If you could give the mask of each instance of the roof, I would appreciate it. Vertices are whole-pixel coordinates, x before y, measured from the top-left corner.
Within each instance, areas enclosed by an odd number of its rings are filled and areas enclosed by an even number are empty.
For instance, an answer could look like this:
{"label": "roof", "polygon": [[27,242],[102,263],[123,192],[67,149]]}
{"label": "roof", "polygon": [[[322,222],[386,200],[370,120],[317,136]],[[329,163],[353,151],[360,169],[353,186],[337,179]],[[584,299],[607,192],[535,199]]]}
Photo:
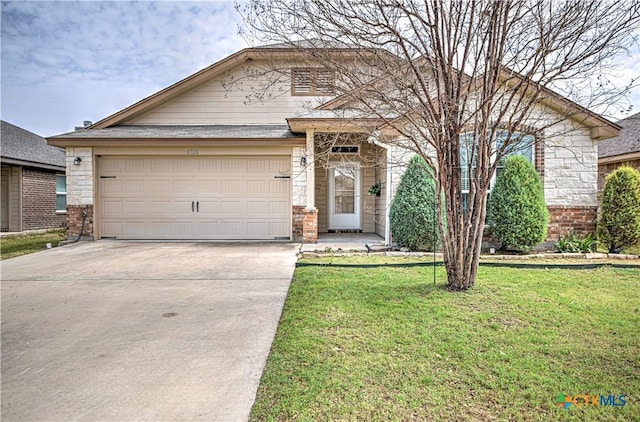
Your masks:
{"label": "roof", "polygon": [[142,139],[163,139],[167,138],[184,139],[277,139],[297,138],[297,136],[290,131],[287,125],[120,125],[99,129],[84,129],[48,138],[49,140],[62,139],[127,139],[131,138]]}
{"label": "roof", "polygon": [[[297,48],[292,44],[275,44],[259,47],[245,48],[151,95],[91,125],[88,130],[100,129],[124,123],[128,120],[160,104],[169,100],[227,70],[247,61],[263,58],[293,58],[297,57],[310,58],[304,47],[305,43],[301,42]],[[338,47],[328,49],[343,54],[356,54],[358,50],[350,47]],[[372,52],[374,50],[363,50]]]}
{"label": "roof", "polygon": [[598,142],[598,158],[602,158],[618,156],[636,153],[640,156],[640,113],[637,113],[617,122],[622,128],[618,136]]}
{"label": "roof", "polygon": [[[306,57],[304,49],[313,50],[323,42],[314,39],[287,43],[282,43],[244,49],[225,58],[150,96],[95,123],[83,131],[60,135],[50,138],[52,145],[71,146],[60,141],[64,139],[72,141],[77,146],[83,140],[113,139],[122,140],[126,137],[138,136],[141,140],[148,139],[180,138],[183,126],[156,126],[156,132],[166,129],[176,130],[176,135],[149,134],[144,130],[126,135],[119,134],[126,129],[116,129],[119,131],[88,134],[90,132],[119,127],[135,128],[132,126],[122,126],[128,121],[160,104],[164,103],[218,75],[229,69],[256,58],[285,58]],[[548,96],[545,105],[567,114],[592,130],[592,138],[600,140],[617,135],[620,128],[615,124],[548,89],[542,88]],[[195,126],[202,131],[214,130],[212,133],[195,132],[183,135],[183,139],[232,139],[236,137],[245,139],[252,132],[223,134],[224,128],[218,132],[211,128],[221,128],[225,126]],[[331,118],[323,115],[322,111],[344,108],[351,98],[351,93],[346,93],[335,98],[317,109],[318,114],[311,114],[293,118],[298,121]],[[346,54],[355,54],[357,49],[335,41],[326,44],[328,51],[340,51]],[[374,55],[375,50],[361,49]],[[271,136],[271,139],[286,138],[282,136]],[[520,75],[509,73],[511,77],[521,77]],[[303,127],[296,127],[293,131],[297,132]],[[152,130],[147,125],[146,130]]]}
{"label": "roof", "polygon": [[285,146],[301,145],[305,143],[305,138],[290,132],[288,125],[118,125],[99,129],[82,129],[72,132],[47,138],[49,144],[68,147],[83,146],[184,146],[186,142],[191,146]]}
{"label": "roof", "polygon": [[48,145],[46,139],[36,134],[2,120],[0,133],[1,143],[1,159],[3,163],[22,165],[28,165],[36,167],[61,170],[64,170],[66,166],[66,153],[64,149]]}

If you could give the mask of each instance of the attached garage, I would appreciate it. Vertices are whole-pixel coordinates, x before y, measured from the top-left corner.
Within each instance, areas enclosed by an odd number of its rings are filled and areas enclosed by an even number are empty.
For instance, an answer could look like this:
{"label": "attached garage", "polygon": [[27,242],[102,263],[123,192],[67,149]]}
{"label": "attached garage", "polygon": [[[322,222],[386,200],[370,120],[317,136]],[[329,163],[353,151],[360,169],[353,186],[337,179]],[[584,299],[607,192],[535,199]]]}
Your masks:
{"label": "attached garage", "polygon": [[175,239],[196,240],[282,240],[291,238],[291,156],[179,156],[150,157],[146,156],[102,156],[97,159],[98,209],[99,234],[101,238],[171,240]]}

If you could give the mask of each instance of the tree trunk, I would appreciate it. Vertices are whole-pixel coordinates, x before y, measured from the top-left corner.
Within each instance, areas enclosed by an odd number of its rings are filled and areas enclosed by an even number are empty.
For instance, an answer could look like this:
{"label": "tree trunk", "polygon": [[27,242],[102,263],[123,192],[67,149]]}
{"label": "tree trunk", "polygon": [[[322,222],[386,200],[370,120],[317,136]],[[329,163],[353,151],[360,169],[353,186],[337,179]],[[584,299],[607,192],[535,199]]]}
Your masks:
{"label": "tree trunk", "polygon": [[447,236],[443,237],[443,255],[449,289],[456,291],[463,291],[473,287],[476,281],[483,236],[486,213],[487,192],[478,192],[470,197],[466,215],[462,208],[462,201],[457,202],[458,206],[447,207],[447,220],[459,223],[446,225]]}

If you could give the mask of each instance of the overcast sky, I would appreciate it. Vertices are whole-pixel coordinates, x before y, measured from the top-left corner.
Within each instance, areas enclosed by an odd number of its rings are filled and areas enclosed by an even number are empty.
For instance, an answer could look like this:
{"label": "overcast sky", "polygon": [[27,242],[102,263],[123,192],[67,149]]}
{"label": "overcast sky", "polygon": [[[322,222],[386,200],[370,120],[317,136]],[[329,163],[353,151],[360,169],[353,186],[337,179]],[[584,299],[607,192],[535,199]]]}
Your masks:
{"label": "overcast sky", "polygon": [[[71,131],[85,120],[97,121],[227,56],[248,46],[238,34],[239,19],[232,1],[203,1],[199,2],[149,1],[3,1],[1,11],[1,115],[4,120],[43,136],[50,136]],[[632,77],[640,77],[640,53],[637,49],[631,57],[620,57],[621,71],[613,80],[628,83]],[[631,95],[635,113],[640,111],[640,90],[635,89]]]}

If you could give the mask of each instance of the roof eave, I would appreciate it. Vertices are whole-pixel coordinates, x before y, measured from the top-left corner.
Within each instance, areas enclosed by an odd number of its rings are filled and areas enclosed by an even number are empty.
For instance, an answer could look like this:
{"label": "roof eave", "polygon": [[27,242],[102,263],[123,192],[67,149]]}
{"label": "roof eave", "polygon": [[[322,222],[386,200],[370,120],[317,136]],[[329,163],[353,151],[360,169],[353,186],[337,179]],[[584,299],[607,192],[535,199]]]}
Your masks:
{"label": "roof eave", "polygon": [[604,157],[598,157],[598,164],[606,164],[624,162],[634,160],[640,160],[640,151],[634,151],[634,152],[617,155]]}
{"label": "roof eave", "polygon": [[[375,118],[341,118],[339,117],[331,118],[303,117],[287,118],[291,132],[296,133],[306,133],[307,130],[311,129],[317,132],[346,133],[370,133],[383,127],[384,123],[381,119]],[[385,126],[383,133],[388,134],[390,128]]]}
{"label": "roof eave", "polygon": [[52,164],[42,163],[6,157],[1,157],[0,161],[2,164],[28,167],[44,169],[65,172],[65,166],[60,166]]}
{"label": "roof eave", "polygon": [[104,146],[125,147],[148,146],[164,147],[181,146],[237,146],[241,147],[250,146],[297,146],[305,143],[305,137],[275,138],[158,138],[116,138],[112,137],[96,138],[70,138],[56,137],[54,138],[48,138],[48,143],[52,145],[66,147],[85,147]]}

